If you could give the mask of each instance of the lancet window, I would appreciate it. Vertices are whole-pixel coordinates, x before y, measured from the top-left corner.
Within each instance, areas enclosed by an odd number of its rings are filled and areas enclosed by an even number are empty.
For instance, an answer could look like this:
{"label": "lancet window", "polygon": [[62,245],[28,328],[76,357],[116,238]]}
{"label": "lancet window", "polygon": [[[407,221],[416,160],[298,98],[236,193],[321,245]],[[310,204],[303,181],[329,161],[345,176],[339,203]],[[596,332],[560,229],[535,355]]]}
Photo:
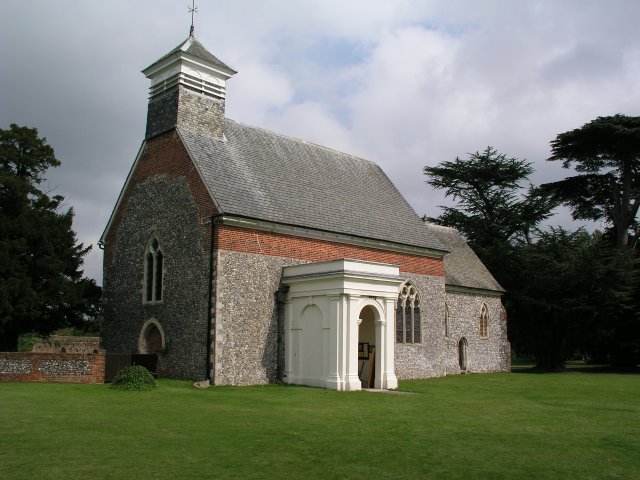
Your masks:
{"label": "lancet window", "polygon": [[488,337],[488,310],[486,304],[483,304],[481,308],[480,319],[479,317],[480,338],[484,338]]}
{"label": "lancet window", "polygon": [[449,308],[447,303],[445,303],[444,325],[444,333],[445,337],[449,337],[449,325],[450,315]]}
{"label": "lancet window", "polygon": [[157,237],[155,235],[150,238],[145,251],[145,267],[144,282],[145,286],[144,295],[144,303],[152,303],[162,301],[163,295],[163,263],[164,259],[162,247]]}

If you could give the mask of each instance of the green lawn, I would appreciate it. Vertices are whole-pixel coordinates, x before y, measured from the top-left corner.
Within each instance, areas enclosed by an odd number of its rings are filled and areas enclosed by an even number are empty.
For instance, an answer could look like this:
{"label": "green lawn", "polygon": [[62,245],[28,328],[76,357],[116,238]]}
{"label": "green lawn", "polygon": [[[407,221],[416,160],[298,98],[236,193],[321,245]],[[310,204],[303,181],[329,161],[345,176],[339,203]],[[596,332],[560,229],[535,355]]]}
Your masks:
{"label": "green lawn", "polygon": [[420,381],[401,382],[400,388],[416,394],[398,395],[362,392],[340,393],[314,388],[279,386],[193,389],[189,383],[166,380],[153,392],[120,392],[103,385],[37,384],[0,383],[0,479],[81,479],[327,478],[365,478],[564,479],[640,479],[640,374],[578,373],[548,374],[513,373],[457,376]]}

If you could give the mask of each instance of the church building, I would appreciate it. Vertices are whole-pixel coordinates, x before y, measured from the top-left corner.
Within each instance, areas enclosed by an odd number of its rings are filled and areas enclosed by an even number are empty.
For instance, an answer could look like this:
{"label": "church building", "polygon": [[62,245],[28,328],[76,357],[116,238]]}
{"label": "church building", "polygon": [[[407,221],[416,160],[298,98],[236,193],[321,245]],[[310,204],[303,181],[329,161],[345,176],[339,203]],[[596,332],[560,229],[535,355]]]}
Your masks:
{"label": "church building", "polygon": [[104,250],[104,346],[109,353],[153,353],[158,357],[160,375],[193,380],[209,379],[213,385],[246,385],[282,382],[351,391],[367,387],[396,389],[399,379],[422,378],[469,372],[509,371],[510,351],[501,296],[503,290],[455,230],[423,223],[378,165],[361,158],[225,118],[226,82],[237,72],[209,52],[192,36],[143,71],[151,83],[145,136],[101,239]]}

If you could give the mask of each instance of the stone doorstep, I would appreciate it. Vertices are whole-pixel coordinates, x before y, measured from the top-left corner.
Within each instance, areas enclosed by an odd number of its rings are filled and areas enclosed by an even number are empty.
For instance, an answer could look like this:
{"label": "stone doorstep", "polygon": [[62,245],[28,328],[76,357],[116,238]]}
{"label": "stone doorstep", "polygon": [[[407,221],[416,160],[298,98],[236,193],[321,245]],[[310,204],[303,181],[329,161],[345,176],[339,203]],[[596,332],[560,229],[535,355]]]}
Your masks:
{"label": "stone doorstep", "polygon": [[415,392],[411,392],[395,390],[380,389],[370,388],[363,388],[362,391],[373,393],[391,394],[400,395],[412,395],[417,393]]}

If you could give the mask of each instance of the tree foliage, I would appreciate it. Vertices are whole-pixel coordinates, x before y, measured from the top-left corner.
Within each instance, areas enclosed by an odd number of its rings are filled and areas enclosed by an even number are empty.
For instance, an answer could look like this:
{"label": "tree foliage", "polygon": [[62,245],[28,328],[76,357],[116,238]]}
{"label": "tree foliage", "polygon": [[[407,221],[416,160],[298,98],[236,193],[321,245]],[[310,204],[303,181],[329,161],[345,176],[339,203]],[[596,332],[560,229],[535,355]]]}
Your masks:
{"label": "tree foliage", "polygon": [[572,233],[562,228],[552,228],[542,233],[536,243],[519,246],[517,254],[518,270],[511,275],[508,296],[511,308],[510,314],[514,322],[510,325],[512,340],[521,350],[534,354],[539,368],[548,369],[559,369],[567,357],[577,353],[592,358],[600,356],[599,360],[610,361],[615,353],[615,346],[612,342],[616,331],[631,310],[633,293],[637,284],[636,268],[630,268],[636,263],[631,252],[622,252],[611,249],[600,233],[589,234],[581,228]]}
{"label": "tree foliage", "polygon": [[605,220],[612,228],[616,247],[620,249],[628,245],[630,229],[635,229],[638,210],[640,206],[640,117],[632,117],[619,114],[614,116],[600,117],[576,129],[560,134],[551,142],[552,150],[550,161],[562,161],[564,168],[574,167],[578,174],[557,182],[544,185],[545,190],[552,193],[561,201],[571,208],[574,219],[597,220]]}
{"label": "tree foliage", "polygon": [[37,130],[12,124],[8,130],[0,130],[0,349],[15,349],[18,334],[32,331],[45,334],[64,326],[82,326],[88,318],[98,313],[101,290],[94,281],[83,277],[82,262],[90,248],[78,243],[72,227],[73,209],[63,210],[63,196],[51,196],[39,189],[48,168],[60,165],[52,148],[44,139],[39,138]]}
{"label": "tree foliage", "polygon": [[438,218],[428,218],[432,222],[454,227],[460,231],[471,244],[481,248],[494,245],[498,242],[511,242],[515,240],[530,241],[533,229],[543,220],[550,216],[555,203],[530,186],[528,192],[522,193],[522,189],[533,169],[530,163],[498,153],[495,149],[489,146],[482,153],[478,152],[469,155],[468,159],[464,160],[457,158],[452,162],[446,161],[435,167],[424,167],[424,172],[428,177],[427,184],[445,191],[445,196],[457,201],[456,207],[441,206],[443,212]]}
{"label": "tree foliage", "polygon": [[431,221],[456,228],[468,239],[472,248],[506,291],[503,301],[508,311],[508,334],[513,347],[520,353],[534,355],[540,369],[561,369],[567,356],[579,354],[599,360],[630,364],[640,360],[640,336],[638,279],[640,268],[634,252],[628,249],[613,249],[600,232],[589,234],[582,229],[572,232],[559,228],[539,229],[540,223],[551,215],[560,197],[546,194],[549,190],[531,186],[523,193],[523,185],[533,170],[529,163],[499,154],[489,146],[484,152],[470,155],[468,161],[459,159],[423,169],[430,185],[445,190],[445,194],[458,202],[454,207],[443,207],[443,214]]}

